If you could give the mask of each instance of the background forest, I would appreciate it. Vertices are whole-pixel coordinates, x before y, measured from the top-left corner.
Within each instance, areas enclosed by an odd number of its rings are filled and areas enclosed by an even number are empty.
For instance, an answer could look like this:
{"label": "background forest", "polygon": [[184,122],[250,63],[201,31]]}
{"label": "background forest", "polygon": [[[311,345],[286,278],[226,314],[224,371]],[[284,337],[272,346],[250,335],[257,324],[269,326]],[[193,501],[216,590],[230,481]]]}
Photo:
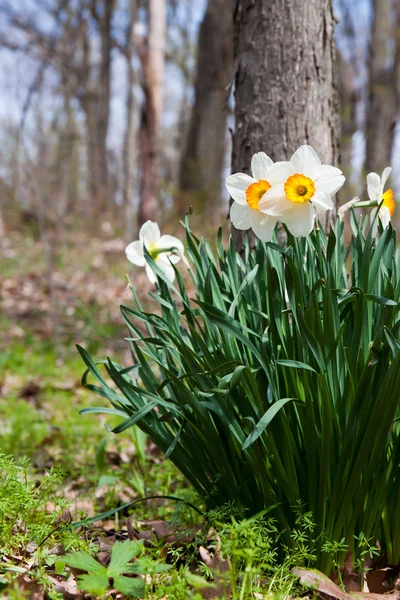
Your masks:
{"label": "background forest", "polygon": [[[123,239],[128,242],[147,218],[164,222],[183,216],[191,204],[198,218],[209,225],[218,222],[227,213],[228,199],[222,188],[223,179],[230,171],[231,140],[235,67],[231,0],[19,0],[0,3],[0,42],[1,64],[0,119],[1,139],[0,162],[1,236],[3,240],[15,220],[35,222],[45,216],[46,227],[67,227],[81,218],[98,230],[107,218],[123,226]],[[336,0],[333,5],[336,19],[337,79],[340,102],[340,165],[349,178],[344,196],[363,192],[363,174],[373,170],[379,172],[389,163],[396,167],[397,122],[399,110],[400,12],[398,0]],[[264,39],[266,56],[273,40]]]}
{"label": "background forest", "polygon": [[[215,566],[230,572],[233,598],[263,598],[259,591],[298,594],[288,568],[313,560],[311,514],[295,513],[293,554],[282,565],[277,558],[274,544],[281,534],[272,523],[265,538],[265,521],[236,522],[221,531],[214,562],[210,554],[198,554],[207,537],[197,537],[199,516],[189,509],[198,499],[192,487],[142,430],[131,428],[116,436],[109,431],[121,421],[113,413],[78,415],[83,406],[94,413],[101,400],[80,385],[84,365],[74,346],[79,342],[93,358],[108,356],[127,369],[131,362],[126,327],[118,305],[133,305],[128,275],[145,310],[154,310],[154,288],[144,273],[127,262],[124,250],[148,219],[159,222],[162,232],[185,239],[180,223],[189,211],[193,233],[212,239],[209,254],[215,249],[216,231],[222,225],[224,242],[229,238],[229,199],[224,183],[228,174],[249,170],[252,154],[264,150],[275,161],[283,160],[302,144],[311,143],[324,162],[341,167],[347,179],[338,196],[339,206],[356,196],[366,199],[365,174],[393,166],[392,187],[397,198],[400,192],[400,0],[332,0],[317,0],[249,0],[0,0],[0,556],[0,587],[12,598],[84,598],[65,559],[65,551],[84,551],[108,566],[112,544],[132,535],[160,542],[141,558],[139,574],[158,582],[150,598],[217,598],[217,593],[196,591],[214,577]],[[98,529],[71,530],[67,524],[154,495],[174,496],[170,501],[153,500],[104,519]],[[327,550],[329,560],[337,567],[344,549],[339,538]],[[364,557],[380,554],[369,538],[358,540]],[[110,576],[106,572],[105,588],[89,597],[126,597],[108,590]],[[230,568],[218,555],[221,539],[233,560]],[[176,536],[177,524],[192,531],[181,546]],[[183,266],[182,276],[190,297],[196,288]],[[164,568],[177,567],[169,579],[158,574],[156,564]],[[273,573],[271,587],[265,588],[264,572]],[[395,230],[400,224],[398,209],[391,220]],[[173,539],[167,553],[161,540]],[[348,255],[335,258],[342,267]],[[230,515],[217,513],[215,523]],[[393,252],[389,246],[386,259],[389,265]]]}

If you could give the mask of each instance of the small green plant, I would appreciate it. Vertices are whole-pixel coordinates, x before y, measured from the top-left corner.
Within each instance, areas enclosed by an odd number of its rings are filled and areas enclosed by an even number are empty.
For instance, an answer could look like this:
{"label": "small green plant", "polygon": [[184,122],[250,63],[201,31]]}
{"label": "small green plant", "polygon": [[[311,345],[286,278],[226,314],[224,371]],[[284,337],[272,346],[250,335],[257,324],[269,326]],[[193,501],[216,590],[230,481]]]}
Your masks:
{"label": "small green plant", "polygon": [[[147,590],[151,584],[145,576],[151,576],[168,571],[170,566],[159,562],[145,554],[143,544],[139,541],[127,541],[123,542],[116,542],[112,547],[111,560],[107,568],[102,565],[86,552],[71,552],[64,557],[65,565],[84,571],[88,571],[88,574],[78,575],[79,589],[97,596],[104,596],[108,589],[116,589],[128,597],[137,598],[146,598]],[[127,575],[145,575],[143,579]],[[131,562],[135,558],[135,562]]]}
{"label": "small green plant", "polygon": [[[187,252],[192,263],[193,299],[189,295],[179,272],[175,267],[176,285],[160,269],[147,251],[144,255],[157,277],[157,294],[150,294],[159,307],[153,312],[144,311],[134,294],[137,307],[122,307],[134,364],[124,369],[109,359],[104,363],[108,379],[84,349],[79,350],[88,368],[82,383],[110,400],[112,406],[85,409],[81,412],[106,412],[123,418],[113,431],[118,434],[136,423],[171,460],[194,487],[209,510],[230,502],[247,517],[272,507],[283,547],[294,548],[296,543],[291,534],[297,525],[292,507],[301,501],[303,514],[311,512],[315,526],[315,554],[318,568],[329,574],[334,562],[331,553],[322,552],[323,539],[344,540],[355,558],[359,558],[355,535],[378,538],[387,550],[390,562],[400,562],[400,531],[393,527],[400,487],[397,465],[400,461],[399,401],[400,397],[400,250],[396,246],[396,235],[389,224],[376,240],[366,218],[359,221],[351,214],[352,238],[349,246],[344,243],[344,227],[339,218],[328,236],[320,227],[301,239],[288,233],[286,246],[258,241],[253,249],[246,240],[242,256],[235,251],[232,239],[226,250],[219,232],[216,253],[207,241],[196,238],[186,221]],[[97,380],[97,387],[88,382],[89,373]]]}
{"label": "small green plant", "polygon": [[365,562],[368,558],[371,560],[380,556],[381,550],[373,542],[373,538],[367,539],[362,531],[359,536],[355,538],[357,543],[359,557],[355,563],[355,570],[360,572],[366,568]]}
{"label": "small green plant", "polygon": [[[53,494],[54,489],[58,487],[62,480],[62,473],[51,469],[39,484],[31,477],[30,468],[30,461],[24,457],[16,461],[12,455],[0,454],[0,549],[15,551],[29,542],[39,543],[42,539],[52,531],[54,521],[61,511],[67,507],[66,501],[62,498],[56,499]],[[47,501],[54,501],[54,509],[51,514],[46,514],[44,506]]]}

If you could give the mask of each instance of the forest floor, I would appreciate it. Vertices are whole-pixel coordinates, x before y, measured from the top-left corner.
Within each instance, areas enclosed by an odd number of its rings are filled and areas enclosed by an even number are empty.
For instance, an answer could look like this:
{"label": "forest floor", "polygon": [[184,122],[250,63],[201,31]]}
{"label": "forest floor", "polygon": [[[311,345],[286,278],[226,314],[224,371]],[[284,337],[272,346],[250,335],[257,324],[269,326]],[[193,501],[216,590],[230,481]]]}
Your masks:
{"label": "forest floor", "polygon": [[[142,598],[154,600],[218,599],[235,600],[290,598],[305,595],[291,567],[313,562],[312,552],[307,546],[307,529],[300,533],[301,550],[277,559],[276,542],[280,534],[262,515],[243,521],[232,519],[231,507],[203,515],[195,510],[203,508],[198,497],[179,472],[136,426],[117,436],[107,431],[118,423],[118,416],[80,412],[84,407],[107,406],[107,401],[84,388],[80,380],[85,368],[74,344],[81,344],[99,361],[108,356],[125,367],[132,363],[119,306],[133,302],[124,273],[128,273],[142,303],[150,308],[148,293],[152,288],[143,270],[133,268],[125,258],[124,245],[117,229],[105,222],[96,237],[80,231],[49,234],[45,244],[35,238],[34,231],[13,231],[0,249],[0,599],[71,600],[114,598]],[[298,569],[296,575],[301,577],[306,588],[316,589],[339,600],[352,600],[349,594],[319,572]],[[382,592],[386,568],[380,568],[371,594],[359,594],[359,600],[377,600]],[[391,600],[400,600],[400,590],[391,591]]]}
{"label": "forest floor", "polygon": [[[105,425],[115,426],[118,417],[92,414],[82,416],[78,413],[83,407],[107,405],[107,401],[85,390],[79,382],[85,368],[74,345],[79,342],[100,359],[110,356],[121,364],[129,364],[130,357],[124,337],[126,333],[118,307],[131,301],[124,274],[132,271],[124,253],[124,245],[110,226],[101,239],[88,238],[84,233],[49,240],[52,252],[51,265],[42,243],[23,233],[11,234],[0,256],[0,598],[63,598],[120,597],[109,581],[103,594],[89,596],[78,590],[76,570],[67,567],[62,558],[66,551],[85,551],[98,557],[105,566],[109,560],[111,546],[117,540],[128,540],[127,515],[131,516],[130,526],[137,538],[155,538],[152,558],[161,564],[166,562],[165,546],[155,543],[189,520],[193,532],[193,515],[183,503],[164,500],[150,500],[89,527],[72,528],[70,524],[147,496],[171,495],[197,502],[194,493],[169,461],[164,461],[158,451],[138,429],[131,429],[118,436],[106,432]],[[183,577],[183,592],[168,594],[166,589],[171,582],[171,577],[153,597],[189,597],[193,589]],[[144,272],[134,272],[135,289],[144,297],[151,288]],[[174,558],[168,557],[168,562],[181,561],[181,552],[175,543]],[[196,535],[192,535],[183,552],[193,551]]]}

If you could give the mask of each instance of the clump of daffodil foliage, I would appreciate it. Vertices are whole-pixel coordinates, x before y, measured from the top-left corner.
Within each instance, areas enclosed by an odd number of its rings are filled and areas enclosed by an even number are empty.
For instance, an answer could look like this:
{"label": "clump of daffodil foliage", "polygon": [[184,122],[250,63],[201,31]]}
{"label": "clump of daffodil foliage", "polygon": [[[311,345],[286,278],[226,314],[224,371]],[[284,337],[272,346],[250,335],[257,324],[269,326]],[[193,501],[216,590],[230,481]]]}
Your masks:
{"label": "clump of daffodil foliage", "polygon": [[[391,563],[400,563],[400,531],[396,517],[400,496],[400,328],[400,252],[389,220],[394,208],[393,193],[383,190],[389,172],[367,176],[369,201],[351,200],[344,209],[354,206],[375,207],[370,218],[349,213],[353,238],[347,246],[344,241],[343,208],[328,235],[318,224],[318,216],[333,207],[332,198],[345,180],[338,168],[322,165],[312,148],[303,145],[288,162],[274,163],[262,152],[252,160],[252,177],[240,173],[229,177],[226,184],[234,200],[231,211],[232,224],[241,229],[252,228],[258,239],[253,249],[245,237],[243,253],[236,252],[232,239],[225,248],[219,231],[215,252],[208,241],[196,238],[186,220],[186,251],[193,290],[190,299],[176,262],[185,257],[183,242],[161,234],[156,224],[146,223],[141,230],[140,240],[127,248],[128,259],[146,266],[156,284],[153,312],[144,312],[132,288],[135,305],[120,307],[130,334],[132,365],[124,368],[108,359],[105,364],[108,379],[83,349],[79,349],[87,366],[84,383],[90,373],[97,381],[95,391],[110,400],[112,407],[83,410],[118,414],[123,419],[113,431],[119,433],[137,424],[192,483],[208,510],[230,504],[248,517],[268,508],[282,536],[282,544],[290,548],[295,521],[293,507],[301,503],[305,513],[312,514],[315,530],[317,566],[328,573],[332,567],[332,557],[323,550],[327,540],[341,542],[344,556],[348,548],[356,556],[356,538],[379,540]],[[283,223],[287,236],[285,243],[277,244],[276,221]]]}

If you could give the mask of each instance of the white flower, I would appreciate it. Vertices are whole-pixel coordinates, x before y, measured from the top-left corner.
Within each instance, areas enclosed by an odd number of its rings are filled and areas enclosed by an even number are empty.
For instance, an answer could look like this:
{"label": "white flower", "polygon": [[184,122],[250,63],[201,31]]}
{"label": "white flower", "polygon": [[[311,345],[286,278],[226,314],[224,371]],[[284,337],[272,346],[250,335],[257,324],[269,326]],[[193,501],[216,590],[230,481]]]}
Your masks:
{"label": "white flower", "polygon": [[[393,191],[389,189],[384,193],[383,191],[388,178],[392,170],[390,167],[386,167],[383,172],[381,177],[376,173],[372,172],[367,175],[367,187],[368,195],[371,201],[375,201],[379,204],[383,201],[382,205],[379,209],[378,216],[381,221],[384,229],[388,226],[395,209],[395,203]],[[370,218],[373,222],[378,208],[374,208],[371,212]],[[377,219],[374,224],[373,235],[376,236],[378,223],[377,224]]]}
{"label": "white flower", "polygon": [[316,214],[321,214],[333,208],[332,198],[343,185],[345,178],[339,169],[329,165],[323,165],[315,151],[309,145],[302,145],[293,155],[286,165],[287,173],[285,181],[271,187],[262,198],[259,205],[259,209],[266,214],[274,217],[285,223],[290,232],[295,236],[306,236],[313,230]]}
{"label": "white flower", "polygon": [[226,186],[234,201],[231,207],[230,214],[231,221],[236,229],[243,230],[252,229],[258,238],[264,241],[270,241],[277,221],[277,217],[260,212],[259,203],[267,191],[274,185],[283,181],[287,171],[286,162],[275,163],[262,151],[253,156],[251,164],[252,177],[243,173],[237,173],[229,176],[226,180]]}
{"label": "white flower", "polygon": [[133,242],[128,245],[125,250],[128,260],[135,265],[140,266],[146,266],[146,273],[151,283],[156,283],[156,276],[146,261],[144,254],[144,247],[146,248],[158,266],[165,274],[171,282],[176,278],[172,264],[178,263],[181,258],[187,264],[184,254],[184,247],[181,241],[177,238],[170,235],[161,235],[158,224],[151,221],[146,221],[142,226],[139,232],[139,240]]}

